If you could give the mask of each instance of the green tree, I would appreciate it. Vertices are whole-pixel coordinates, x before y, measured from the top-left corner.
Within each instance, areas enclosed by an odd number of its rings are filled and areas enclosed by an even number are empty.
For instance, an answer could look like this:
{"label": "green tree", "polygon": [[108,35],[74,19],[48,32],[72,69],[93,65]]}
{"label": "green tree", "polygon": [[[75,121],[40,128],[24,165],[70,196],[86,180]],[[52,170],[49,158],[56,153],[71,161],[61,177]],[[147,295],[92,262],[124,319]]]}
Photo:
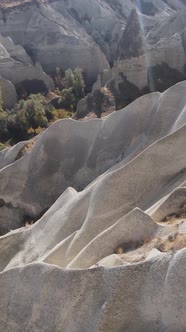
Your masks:
{"label": "green tree", "polygon": [[62,107],[66,109],[73,110],[74,106],[74,101],[75,101],[73,92],[73,88],[67,88],[69,89],[64,89],[62,92],[62,96],[59,100],[59,104],[61,108]]}
{"label": "green tree", "polygon": [[68,90],[68,88],[73,88],[74,84],[74,81],[75,79],[73,71],[71,69],[67,69],[65,72],[65,86]]}
{"label": "green tree", "polygon": [[6,148],[6,145],[0,142],[0,151],[1,151]]}
{"label": "green tree", "polygon": [[5,141],[8,137],[8,131],[7,126],[8,116],[7,111],[6,113],[3,109],[3,102],[2,98],[1,89],[0,90],[0,140]]}
{"label": "green tree", "polygon": [[8,138],[8,130],[7,126],[8,120],[8,114],[4,111],[0,111],[0,140],[2,141],[6,141]]}
{"label": "green tree", "polygon": [[0,112],[3,112],[3,103],[2,96],[1,87],[0,89]]}
{"label": "green tree", "polygon": [[23,126],[27,130],[32,127],[34,129],[35,129],[39,127],[47,127],[47,123],[48,121],[46,117],[45,111],[45,107],[43,103],[43,97],[40,93],[36,95],[30,95],[29,99],[25,101],[21,101],[19,105],[20,109],[18,112],[18,117],[19,121]]}
{"label": "green tree", "polygon": [[84,97],[85,93],[85,83],[82,73],[82,69],[78,67],[74,71],[74,85],[73,83],[74,92],[75,96],[78,101]]}

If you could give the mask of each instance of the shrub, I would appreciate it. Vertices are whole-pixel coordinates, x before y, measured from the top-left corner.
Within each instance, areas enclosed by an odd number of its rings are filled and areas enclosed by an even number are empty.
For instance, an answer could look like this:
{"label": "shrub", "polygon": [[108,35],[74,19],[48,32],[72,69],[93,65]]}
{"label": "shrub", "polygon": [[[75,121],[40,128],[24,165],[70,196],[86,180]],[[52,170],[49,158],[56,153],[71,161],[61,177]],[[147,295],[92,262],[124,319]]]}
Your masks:
{"label": "shrub", "polygon": [[5,144],[0,142],[0,151],[1,151],[6,148],[6,145]]}
{"label": "shrub", "polygon": [[55,121],[61,119],[68,118],[72,116],[72,112],[68,111],[64,109],[57,109],[55,112],[55,114],[53,120]]}
{"label": "shrub", "polygon": [[73,71],[71,69],[67,69],[65,72],[65,76],[64,83],[65,81],[65,86],[68,90],[68,88],[73,88],[74,86],[74,81],[75,79]]}
{"label": "shrub", "polygon": [[8,132],[7,125],[8,117],[7,113],[3,110],[3,103],[2,99],[1,90],[0,91],[0,140],[6,140],[6,139],[8,136]]}
{"label": "shrub", "polygon": [[[59,101],[59,106],[65,108],[69,109],[73,111],[76,111],[77,105],[80,99],[82,99],[85,95],[85,82],[83,76],[82,71],[80,68],[76,68],[73,72],[70,68],[65,71],[65,75],[63,81],[63,88],[61,89],[62,84],[57,84],[56,93],[61,96],[60,100]],[[58,73],[57,78],[55,82],[62,82],[62,78],[60,78],[59,69],[56,69],[57,73]]]}
{"label": "shrub", "polygon": [[59,96],[58,106],[54,105],[58,108],[57,111],[51,103],[50,97],[45,97],[41,94],[32,94],[25,100],[20,100],[11,111],[3,111],[3,102],[0,90],[0,135],[1,149],[4,145],[8,140],[12,144],[16,143],[21,140],[29,139],[43,131],[50,123],[59,119],[67,118],[72,116],[72,112],[76,111],[77,104],[80,99],[84,97],[85,84],[81,69],[77,68],[73,71],[70,69],[66,70],[64,77],[61,69],[56,67],[55,81],[57,88],[56,92],[58,96],[54,96],[57,102]]}
{"label": "shrub", "polygon": [[5,140],[8,138],[8,130],[7,126],[8,120],[8,116],[6,112],[2,111],[0,111],[0,140],[4,141]]}
{"label": "shrub", "polygon": [[60,106],[67,109],[73,110],[74,108],[74,102],[75,100],[73,92],[73,88],[67,88],[63,90],[61,94],[62,96],[59,100],[59,106]]}

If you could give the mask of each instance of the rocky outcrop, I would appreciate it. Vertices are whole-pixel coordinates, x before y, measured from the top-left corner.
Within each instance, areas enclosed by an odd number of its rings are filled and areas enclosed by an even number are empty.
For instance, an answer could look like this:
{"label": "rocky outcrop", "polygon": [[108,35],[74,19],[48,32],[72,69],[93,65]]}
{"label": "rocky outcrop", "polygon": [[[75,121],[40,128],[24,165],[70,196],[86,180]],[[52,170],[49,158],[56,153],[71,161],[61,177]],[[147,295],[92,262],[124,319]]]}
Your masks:
{"label": "rocky outcrop", "polygon": [[127,81],[135,85],[137,88],[142,89],[148,86],[148,72],[150,68],[165,63],[169,67],[178,71],[184,75],[184,68],[186,61],[185,54],[183,46],[181,37],[177,34],[172,37],[165,39],[161,39],[157,44],[150,46],[147,45],[144,55],[124,60],[118,61],[111,71],[112,79],[115,80],[119,79],[122,75],[126,77]]}
{"label": "rocky outcrop", "polygon": [[[62,120],[57,122],[41,135],[30,151],[15,162],[12,157],[24,146],[19,145],[9,152],[1,151],[0,158],[4,156],[7,163],[0,171],[0,216],[1,232],[13,226],[19,227],[19,221],[27,214],[24,227],[10,232],[0,237],[0,292],[1,298],[0,311],[1,331],[11,330],[50,331],[63,329],[64,332],[73,331],[142,331],[176,330],[182,332],[185,327],[185,280],[184,276],[186,236],[186,156],[184,148],[186,129],[186,82],[176,85],[162,94],[154,93],[142,97],[123,110],[114,113],[104,119],[85,121]],[[29,218],[29,212],[39,211],[47,205],[51,207],[34,225]]]}
{"label": "rocky outcrop", "polygon": [[[185,147],[186,127],[186,80],[161,93],[156,91],[141,97],[126,107],[104,118],[78,121],[67,119],[57,121],[32,141],[19,143],[13,148],[0,151],[0,331],[10,331],[119,332],[161,332],[184,332],[186,325],[185,277],[186,249],[186,155]],[[123,60],[117,61],[112,69],[107,68],[94,85],[88,110],[87,96],[78,106],[80,113],[86,111],[98,112],[99,107],[114,101],[110,93],[111,89],[119,106],[150,90],[163,91],[175,81],[184,79],[185,56],[184,33],[181,29],[175,34],[146,43],[144,53],[133,57],[140,47],[135,45],[135,38],[131,38]],[[89,9],[85,0],[83,7],[85,11],[79,18],[77,1],[75,5],[77,10],[73,12],[71,0],[42,2],[36,0],[34,7],[29,3],[21,8],[23,17],[17,7],[4,7],[2,20],[11,30],[16,16],[23,19],[18,23],[21,28],[26,9],[30,13],[28,27],[33,19],[37,30],[52,20],[47,40],[44,32],[41,49],[26,49],[36,57],[42,48],[51,50],[53,31],[59,45],[66,34],[67,46],[71,36],[72,45],[95,47],[95,37],[87,37],[86,25],[99,32],[104,21],[103,16],[114,10],[122,25],[125,20],[124,14],[134,2],[118,0],[114,2],[109,0],[89,2],[95,12],[95,21],[85,15]],[[11,62],[13,70],[17,66],[41,70],[28,55],[21,46],[15,46],[10,39],[1,38],[0,55],[0,69]],[[140,18],[151,17],[149,22],[161,20],[174,12],[184,1],[147,1],[141,1]],[[111,56],[106,44],[98,54]],[[35,31],[29,28],[26,32],[27,37],[34,36]],[[25,39],[19,32],[15,30],[15,37]],[[58,31],[61,15],[64,19]],[[104,92],[104,98],[100,97],[99,91]],[[130,23],[126,31],[131,31]],[[61,14],[62,4],[65,10]]]}
{"label": "rocky outcrop", "polygon": [[[161,96],[159,93],[145,96],[129,106],[125,111],[116,112],[105,120],[93,120],[89,122],[77,122],[73,120],[63,120],[58,122],[53,125],[45,132],[41,136],[37,141],[31,151],[15,162],[2,169],[0,173],[0,197],[4,203],[0,209],[1,213],[0,215],[1,233],[4,233],[13,228],[23,225],[27,217],[34,218],[51,206],[63,191],[70,186],[78,190],[82,190],[93,180],[98,176],[121,162],[126,163],[152,143],[171,132],[173,123],[180,127],[180,118],[184,123],[185,111],[185,82],[174,87]],[[19,172],[21,175],[17,183],[17,179]],[[152,123],[149,130],[148,123]],[[156,115],[155,109],[159,110]],[[29,171],[30,167],[34,172]],[[14,214],[16,209],[17,216]],[[8,210],[8,219],[6,216]]]}
{"label": "rocky outcrop", "polygon": [[[69,14],[63,3],[59,2],[58,6],[54,1],[50,6],[45,4],[39,4],[29,3],[21,5],[18,7],[4,9],[1,21],[0,22],[0,31],[2,35],[11,37],[15,44],[23,46],[34,61],[38,61],[42,66],[44,70],[48,73],[54,72],[57,66],[61,67],[63,69],[81,67],[87,75],[90,80],[95,80],[99,72],[105,68],[109,67],[108,63],[104,55],[90,37],[86,34],[85,30],[81,28],[80,24]],[[6,17],[6,23],[4,22],[3,17]],[[61,7],[62,14],[59,12]]]}
{"label": "rocky outcrop", "polygon": [[[123,107],[145,93],[155,91],[163,92],[168,88],[176,83],[185,79],[185,66],[186,62],[185,51],[185,46],[183,42],[184,35],[176,34],[170,37],[161,39],[155,44],[151,45],[146,43],[146,40],[143,41],[143,51],[141,48],[142,42],[137,46],[132,38],[127,40],[129,41],[128,48],[126,46],[123,57],[127,59],[116,61],[112,69],[102,74],[101,79],[101,86],[105,86],[110,89],[116,100],[117,109]],[[138,53],[138,56],[129,56],[130,52]]]}
{"label": "rocky outcrop", "polygon": [[182,34],[185,29],[186,13],[186,9],[182,9],[161,22],[150,31],[147,37],[149,43],[155,43],[161,39],[162,38],[167,38],[177,33],[180,35]]}
{"label": "rocky outcrop", "polygon": [[[184,19],[184,11],[179,12],[181,1],[174,6],[161,0],[157,1],[142,1],[136,4],[131,0],[124,1],[118,0],[113,3],[109,0],[99,1],[66,0],[44,1],[20,1],[12,2],[3,0],[0,6],[0,34],[1,52],[0,75],[15,85],[18,92],[18,97],[21,97],[22,87],[26,88],[28,94],[43,91],[54,88],[52,81],[45,73],[52,74],[58,66],[64,71],[68,68],[82,67],[89,90],[100,73],[104,73],[102,81],[105,81],[105,74],[110,68],[109,63],[113,66],[113,61],[129,59],[129,65],[124,65],[117,78],[119,82],[112,82],[110,86],[114,86],[117,108],[126,106],[126,100],[131,101],[145,92],[140,89],[138,82],[145,75],[147,81],[149,67],[165,63],[172,68],[170,56],[171,52],[182,55],[181,46],[176,44],[173,35],[178,32],[185,50]],[[124,97],[125,102],[118,100],[118,95],[124,95],[116,88],[122,82],[127,92],[131,90],[130,82],[135,85],[135,90],[128,97]],[[137,62],[137,72],[142,71],[135,81],[134,74],[130,74],[130,60],[136,71]],[[180,65],[183,69],[183,60],[179,57],[172,67],[180,71]],[[14,99],[10,87],[11,102],[7,105],[4,96],[4,105],[8,108],[13,105]],[[161,47],[157,43],[165,44],[166,52],[160,51]],[[157,49],[159,54],[154,55],[154,49]],[[161,41],[162,36],[168,40]],[[123,82],[120,73],[125,78]],[[133,80],[127,77],[133,75]],[[155,45],[150,48],[147,44]],[[145,59],[140,58],[144,53]],[[140,85],[144,85],[143,78]],[[171,81],[171,85],[178,81]],[[144,91],[151,91],[151,88]],[[146,89],[148,84],[144,84]],[[147,58],[150,63],[147,64]],[[113,76],[111,72],[110,79]],[[119,64],[120,70],[122,65]],[[166,85],[165,89],[170,85]]]}
{"label": "rocky outcrop", "polygon": [[[125,4],[120,0],[113,2],[109,0],[99,1],[95,1],[79,0],[75,2],[71,0],[39,1],[29,1],[20,1],[1,4],[0,27],[0,33],[4,36],[10,37],[16,45],[21,45],[31,57],[33,61],[38,61],[47,73],[53,72],[57,66],[65,70],[69,68],[81,67],[86,74],[88,79],[92,82],[96,80],[98,74],[104,70],[109,68],[108,62],[112,64],[118,57],[118,49],[128,17],[133,9],[137,8],[140,22],[142,22],[145,33],[150,30],[160,22],[174,13],[175,11],[162,1],[151,1],[151,3],[144,1],[139,5],[130,0],[125,1]],[[152,13],[149,6],[150,6],[155,9]],[[17,47],[16,54],[20,53]]]}
{"label": "rocky outcrop", "polygon": [[137,57],[144,53],[144,47],[143,49],[144,43],[144,35],[143,37],[144,31],[142,31],[142,27],[140,24],[140,18],[135,9],[133,9],[129,18],[128,19],[127,24],[119,44],[118,57],[120,59],[124,59],[133,57]]}
{"label": "rocky outcrop", "polygon": [[[154,91],[164,91],[168,88],[176,83],[185,79],[185,68],[186,60],[185,53],[186,47],[185,26],[184,22],[185,18],[185,9],[179,12],[179,4],[173,6],[169,3],[170,7],[162,1],[142,1],[132,11],[129,17],[118,46],[118,57],[110,71],[106,70],[102,73],[95,84],[99,90],[105,87],[111,91],[115,98],[116,109],[119,109],[125,106],[143,94]],[[156,23],[154,27],[147,23],[149,19],[156,19]],[[82,100],[83,108],[87,108]],[[185,6],[182,2],[181,6]]]}
{"label": "rocky outcrop", "polygon": [[42,67],[38,64],[33,65],[32,61],[23,48],[23,47],[14,44],[12,40],[8,37],[4,37],[0,36],[0,74],[1,76],[0,83],[2,94],[4,108],[10,108],[14,106],[17,100],[17,95],[16,90],[18,91],[22,85],[27,91],[27,93],[41,92],[54,89],[54,85],[52,79],[43,71]]}
{"label": "rocky outcrop", "polygon": [[[174,330],[175,326],[177,331],[184,331],[186,322],[184,313],[186,309],[183,291],[185,287],[184,269],[185,263],[185,249],[174,255],[168,254],[163,257],[159,256],[146,262],[126,267],[120,267],[109,269],[99,268],[87,270],[76,270],[72,271],[61,269],[55,266],[38,263],[10,270],[0,275],[1,285],[1,294],[6,294],[2,299],[1,304],[2,330],[6,330],[8,325],[16,331],[29,329],[48,332],[62,328],[64,332],[75,331],[107,332],[120,331],[138,332],[149,331]],[[15,310],[18,306],[19,310]]]}
{"label": "rocky outcrop", "polygon": [[[175,325],[177,331],[184,331],[185,325],[185,304],[183,291],[186,287],[183,268],[185,264],[185,249],[174,255],[167,254],[163,257],[159,256],[146,262],[127,267],[120,267],[109,269],[99,268],[87,270],[78,270],[72,271],[61,269],[55,266],[38,263],[10,270],[1,275],[1,294],[6,294],[2,299],[1,304],[2,330],[6,330],[9,325],[15,332],[28,329],[48,332],[62,328],[64,332],[75,331],[107,332],[120,331],[138,332],[149,331],[174,330]],[[15,310],[18,306],[20,310]]]}

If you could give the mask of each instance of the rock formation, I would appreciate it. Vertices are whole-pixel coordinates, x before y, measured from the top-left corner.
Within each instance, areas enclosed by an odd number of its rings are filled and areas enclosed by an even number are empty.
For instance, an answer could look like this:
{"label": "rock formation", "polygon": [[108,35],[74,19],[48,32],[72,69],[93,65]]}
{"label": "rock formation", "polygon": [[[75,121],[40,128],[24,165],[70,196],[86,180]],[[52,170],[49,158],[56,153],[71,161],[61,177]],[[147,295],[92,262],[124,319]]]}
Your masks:
{"label": "rock formation", "polygon": [[30,57],[28,56],[23,47],[14,44],[12,40],[8,37],[4,37],[0,36],[0,74],[1,78],[0,80],[0,84],[2,95],[3,103],[5,108],[10,108],[14,106],[17,100],[17,94],[16,89],[20,88],[20,86],[24,86],[27,90],[28,93],[41,92],[54,89],[54,85],[52,79],[44,72],[39,64],[34,65]]}
{"label": "rock formation", "polygon": [[[184,74],[185,54],[183,60],[183,52],[186,48],[184,19],[185,11],[185,4],[180,0],[175,3],[164,1],[144,1],[135,2],[131,0],[124,1],[96,0],[80,0],[76,1],[68,0],[42,1],[38,0],[12,1],[3,0],[0,5],[0,39],[1,51],[0,74],[6,81],[10,81],[15,87],[19,95],[22,85],[26,86],[28,93],[44,91],[48,89],[53,89],[53,81],[46,75],[54,73],[57,66],[64,71],[68,68],[82,67],[89,88],[96,81],[98,74],[102,74],[102,86],[106,85],[105,75],[116,60],[113,70],[111,69],[110,77],[112,81],[110,86],[114,86],[112,93],[115,94],[117,107],[121,108],[144,93],[143,89],[139,91],[139,82],[146,69],[146,82],[148,79],[148,73],[149,67],[165,63],[171,68],[181,71],[183,75],[175,81],[171,80],[171,84],[164,87],[164,90],[175,83],[185,78]],[[10,83],[6,82],[6,89],[9,89],[11,97],[8,102],[3,95],[4,107],[10,108],[14,105],[16,98],[14,89]],[[128,76],[132,62],[135,73],[131,73],[135,87],[134,89],[130,86],[131,80]],[[123,89],[133,91],[127,102]],[[152,91],[150,86],[142,79],[143,86],[145,84],[145,91]],[[117,74],[116,82],[113,72],[119,70],[124,78]],[[118,85],[118,78],[124,85],[121,91]],[[171,59],[170,53],[173,52],[174,65],[170,65]],[[126,64],[122,64],[125,58],[130,61]],[[141,73],[136,76],[136,66]],[[124,95],[125,103],[119,98]],[[88,113],[88,106],[85,102],[86,113]],[[177,41],[179,35],[182,41]],[[154,49],[158,50],[154,55]],[[178,37],[174,38],[175,32]]]}
{"label": "rock formation", "polygon": [[136,57],[140,56],[145,51],[143,47],[143,31],[141,31],[142,28],[140,24],[140,19],[139,14],[135,11],[137,10],[133,9],[128,19],[127,24],[124,31],[121,39],[119,44],[118,57],[120,59],[124,59]]}
{"label": "rock formation", "polygon": [[[129,16],[118,45],[117,56],[113,66],[110,70],[105,70],[98,79],[96,86],[101,89],[105,87],[109,89],[115,98],[116,109],[119,109],[125,106],[137,98],[145,93],[156,91],[162,92],[176,83],[185,79],[186,50],[185,15],[185,9],[179,10],[179,6],[169,6],[161,1],[140,1],[132,11],[130,16]],[[88,99],[82,101],[78,107],[78,111],[77,115],[81,113],[79,110],[83,108],[85,115],[89,112],[90,108],[88,103]]]}
{"label": "rock formation", "polygon": [[81,67],[86,73],[90,80],[95,80],[99,72],[103,69],[109,67],[108,63],[104,55],[97,46],[80,25],[68,12],[64,5],[63,1],[58,2],[52,2],[50,6],[46,4],[42,4],[26,3],[17,7],[4,9],[2,13],[2,18],[0,22],[0,30],[3,36],[10,36],[14,42],[24,47],[33,60],[37,61],[42,65],[44,70],[48,73],[54,72],[57,66],[61,67],[63,69]]}
{"label": "rock formation", "polygon": [[[142,97],[124,109],[114,113],[105,118],[86,121],[62,120],[57,122],[44,132],[24,155],[16,157],[26,143],[20,143],[9,151],[4,150],[0,154],[0,223],[1,229],[0,246],[0,283],[1,305],[0,315],[2,331],[10,330],[47,331],[57,330],[70,331],[150,331],[170,330],[183,331],[186,325],[185,316],[185,280],[184,276],[186,233],[186,167],[185,141],[186,129],[186,81],[174,86],[162,94],[157,92]],[[40,213],[44,214],[37,220]]]}
{"label": "rock formation", "polygon": [[[62,332],[186,332],[185,274],[186,254],[186,115],[185,40],[184,16],[185,0],[144,0],[137,3],[131,0],[61,1],[19,1],[3,0],[1,5],[0,24],[0,83],[4,105],[10,108],[16,100],[19,83],[30,88],[28,80],[42,83],[50,90],[54,83],[43,70],[50,73],[59,62],[63,68],[82,65],[91,82],[102,71],[93,87],[92,93],[86,96],[78,105],[77,117],[92,111],[98,115],[108,107],[114,108],[114,101],[118,110],[103,118],[77,121],[73,119],[58,120],[33,140],[22,142],[0,153],[0,331],[23,332]],[[129,38],[129,33],[135,33],[141,19],[145,20],[142,39]],[[108,63],[114,60],[120,51],[120,57],[110,70]],[[142,96],[149,91],[155,91]]]}

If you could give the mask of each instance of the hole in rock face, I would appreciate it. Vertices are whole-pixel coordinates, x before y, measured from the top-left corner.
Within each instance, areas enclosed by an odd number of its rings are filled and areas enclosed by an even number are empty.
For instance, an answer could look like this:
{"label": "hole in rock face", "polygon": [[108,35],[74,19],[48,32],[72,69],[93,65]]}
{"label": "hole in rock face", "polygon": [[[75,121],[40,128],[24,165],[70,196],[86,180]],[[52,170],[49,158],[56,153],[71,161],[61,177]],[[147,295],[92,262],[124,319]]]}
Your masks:
{"label": "hole in rock face", "polygon": [[136,241],[131,241],[120,245],[115,249],[114,253],[117,254],[121,254],[126,253],[130,251],[132,251],[139,248],[144,245],[144,241],[140,241],[134,242]]}
{"label": "hole in rock face", "polygon": [[27,97],[31,94],[43,93],[47,93],[48,90],[46,86],[42,80],[25,80],[16,86],[16,88],[17,94],[19,99],[23,99]]}
{"label": "hole in rock face", "polygon": [[27,215],[24,216],[22,223],[22,227],[26,227],[26,228],[33,225],[34,224],[46,213],[49,208],[46,208],[44,209],[35,217]]}

